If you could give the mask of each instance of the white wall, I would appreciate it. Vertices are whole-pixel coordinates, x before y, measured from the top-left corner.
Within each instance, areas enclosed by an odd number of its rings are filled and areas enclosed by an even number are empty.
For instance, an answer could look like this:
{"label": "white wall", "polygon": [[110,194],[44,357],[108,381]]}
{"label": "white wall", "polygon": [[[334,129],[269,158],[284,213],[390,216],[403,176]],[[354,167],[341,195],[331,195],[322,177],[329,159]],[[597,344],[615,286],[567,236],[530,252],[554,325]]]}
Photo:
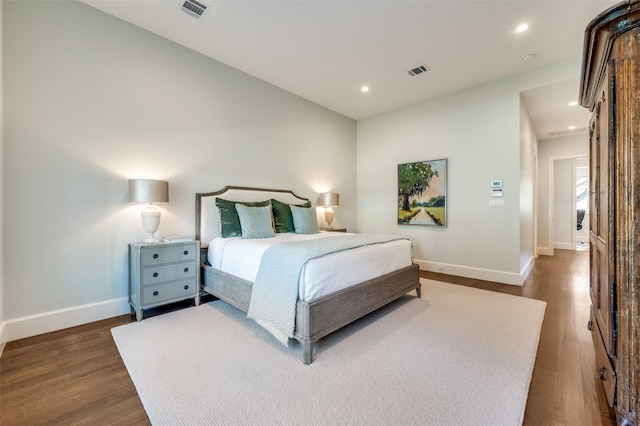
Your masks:
{"label": "white wall", "polygon": [[[574,159],[566,159],[554,161],[554,198],[553,211],[554,237],[553,242],[554,248],[567,249],[572,249],[572,214],[575,210],[575,200],[573,199],[573,173]],[[573,248],[576,248],[574,243]]]}
{"label": "white wall", "polygon": [[341,202],[333,226],[355,229],[356,125],[354,121],[75,1],[5,2],[4,21],[5,133],[4,183],[5,199],[4,217],[5,233],[5,290],[4,316],[9,340],[127,312],[127,242],[144,239],[137,207],[127,205],[127,178],[136,177],[167,179],[170,183],[170,203],[162,207],[161,234],[193,234],[195,226],[195,193],[233,185],[288,188],[316,203],[317,193],[329,190],[340,193]]}
{"label": "white wall", "polygon": [[534,209],[537,202],[534,196],[534,188],[536,184],[536,167],[537,145],[538,141],[524,103],[521,97],[520,102],[520,209],[520,273],[522,277],[526,277],[532,268],[534,263],[535,244],[534,237],[535,226],[534,219]]}
{"label": "white wall", "polygon": [[[521,236],[520,213],[521,189],[520,91],[578,77],[580,73],[580,57],[567,61],[521,74],[358,122],[357,175],[358,202],[357,207],[358,230],[362,232],[383,232],[405,235],[413,239],[416,259],[424,269],[439,270],[452,274],[513,284],[522,284]],[[448,157],[448,227],[443,229],[423,226],[397,225],[397,164]],[[505,208],[489,208],[490,180],[503,180]]]}
{"label": "white wall", "polygon": [[3,189],[4,149],[4,136],[3,125],[4,121],[3,74],[3,16],[4,2],[0,2],[0,355],[1,355],[6,342],[4,318],[4,265],[3,261],[4,257],[3,217],[4,206],[3,199]]}
{"label": "white wall", "polygon": [[549,204],[549,196],[553,198],[554,194],[548,190],[553,187],[555,179],[553,175],[554,171],[554,163],[561,160],[585,157],[589,157],[588,134],[584,133],[560,138],[539,140],[538,157],[538,216],[539,220],[538,227],[538,253],[544,255],[553,255],[554,241],[553,234],[554,224],[553,217],[549,212],[553,212],[554,206]]}

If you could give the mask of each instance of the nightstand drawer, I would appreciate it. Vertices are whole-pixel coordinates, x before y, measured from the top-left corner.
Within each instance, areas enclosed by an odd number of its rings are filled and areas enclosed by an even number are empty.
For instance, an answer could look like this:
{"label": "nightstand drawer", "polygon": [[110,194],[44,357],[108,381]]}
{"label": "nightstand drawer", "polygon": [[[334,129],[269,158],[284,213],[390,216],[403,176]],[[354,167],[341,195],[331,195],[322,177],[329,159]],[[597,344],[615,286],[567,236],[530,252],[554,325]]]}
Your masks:
{"label": "nightstand drawer", "polygon": [[175,299],[194,297],[197,291],[197,285],[191,280],[186,280],[188,281],[175,282],[153,286],[145,287],[143,291],[143,302],[145,306],[152,305]]}
{"label": "nightstand drawer", "polygon": [[147,267],[142,270],[142,285],[145,286],[157,284],[166,281],[170,281],[180,279],[186,279],[195,277],[197,272],[197,266],[196,262],[183,262],[179,263],[175,263],[167,265],[161,265],[153,267]]}
{"label": "nightstand drawer", "polygon": [[142,250],[141,257],[141,262],[142,266],[146,266],[160,264],[192,260],[196,260],[198,254],[193,243],[186,244],[188,245],[164,247],[160,246],[146,247]]}

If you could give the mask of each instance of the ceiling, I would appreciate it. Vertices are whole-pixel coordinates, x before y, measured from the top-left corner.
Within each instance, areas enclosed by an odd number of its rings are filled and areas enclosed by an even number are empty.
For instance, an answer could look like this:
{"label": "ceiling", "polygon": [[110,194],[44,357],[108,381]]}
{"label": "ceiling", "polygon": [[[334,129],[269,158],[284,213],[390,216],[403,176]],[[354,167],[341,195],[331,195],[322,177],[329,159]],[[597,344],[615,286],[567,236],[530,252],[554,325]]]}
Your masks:
{"label": "ceiling", "polygon": [[[195,18],[180,10],[184,0],[81,0],[87,4],[346,116],[359,120],[477,85],[581,55],[585,27],[598,13],[619,2],[606,0],[532,0],[413,1],[393,0],[196,0],[208,6],[203,17]],[[565,132],[573,124],[578,130],[586,128],[590,113],[580,106],[568,107],[569,100],[578,100],[579,83],[577,79],[528,91],[522,95],[538,137],[542,139]],[[408,75],[408,70],[425,64],[429,71],[413,76]],[[515,27],[526,22],[530,29],[516,34]],[[534,59],[527,61],[521,58],[534,53]],[[365,84],[371,89],[365,93],[360,90]]]}

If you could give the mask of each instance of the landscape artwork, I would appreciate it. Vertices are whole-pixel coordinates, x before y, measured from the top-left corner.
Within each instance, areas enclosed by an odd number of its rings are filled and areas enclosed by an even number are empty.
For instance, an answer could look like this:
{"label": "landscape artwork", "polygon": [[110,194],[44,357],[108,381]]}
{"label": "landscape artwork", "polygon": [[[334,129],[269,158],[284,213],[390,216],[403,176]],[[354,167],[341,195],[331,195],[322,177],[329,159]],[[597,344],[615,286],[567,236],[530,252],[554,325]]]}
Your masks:
{"label": "landscape artwork", "polygon": [[446,191],[447,159],[434,160],[402,164],[398,164],[398,224],[435,226],[446,227]]}

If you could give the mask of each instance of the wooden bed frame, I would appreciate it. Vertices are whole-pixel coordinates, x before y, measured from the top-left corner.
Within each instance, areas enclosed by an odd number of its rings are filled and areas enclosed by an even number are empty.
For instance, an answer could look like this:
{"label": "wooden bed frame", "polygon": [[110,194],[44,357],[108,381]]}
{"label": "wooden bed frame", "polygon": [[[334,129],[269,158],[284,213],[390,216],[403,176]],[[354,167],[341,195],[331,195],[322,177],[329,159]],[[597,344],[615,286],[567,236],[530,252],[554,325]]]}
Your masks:
{"label": "wooden bed frame", "polygon": [[[379,277],[358,284],[309,302],[298,300],[294,338],[299,341],[303,350],[303,363],[309,365],[312,361],[314,343],[323,337],[404,295],[416,289],[417,297],[421,297],[421,285],[419,281],[419,268],[417,264],[409,266]],[[308,199],[297,196],[292,191],[228,186],[219,191],[196,194],[196,239],[200,240],[203,248],[201,254],[202,274],[205,291],[245,312],[248,311],[251,295],[252,283],[248,281],[214,269],[206,263],[206,246],[219,232],[219,216],[215,201],[217,196],[234,201],[261,201],[272,198],[291,204],[304,202]]]}

